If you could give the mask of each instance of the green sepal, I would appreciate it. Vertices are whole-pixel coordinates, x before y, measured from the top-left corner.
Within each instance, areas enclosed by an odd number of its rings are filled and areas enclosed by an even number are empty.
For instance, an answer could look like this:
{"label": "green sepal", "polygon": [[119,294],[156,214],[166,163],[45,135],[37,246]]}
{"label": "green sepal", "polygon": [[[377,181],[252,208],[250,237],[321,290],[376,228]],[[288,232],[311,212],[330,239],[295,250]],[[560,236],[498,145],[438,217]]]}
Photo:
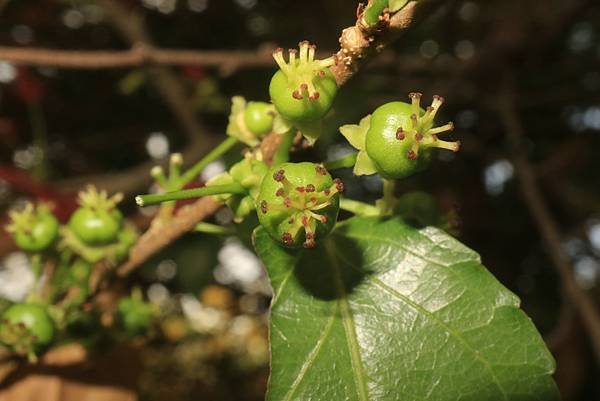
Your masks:
{"label": "green sepal", "polygon": [[352,146],[358,150],[364,150],[366,146],[365,144],[366,140],[366,136],[370,126],[371,115],[367,115],[367,116],[361,119],[358,125],[354,124],[343,125],[339,129],[340,133],[347,139],[351,146]]}
{"label": "green sepal", "polygon": [[288,132],[289,130],[293,128],[293,123],[283,117],[278,113],[277,113],[273,121],[273,132],[277,133],[278,134],[284,134]]}
{"label": "green sepal", "polygon": [[312,146],[320,136],[323,130],[322,120],[318,120],[310,122],[299,122],[294,124],[295,126],[307,141],[310,146]]}
{"label": "green sepal", "polygon": [[237,163],[231,167],[230,174],[233,180],[243,186],[254,199],[257,196],[262,180],[269,169],[267,165],[263,162],[252,158],[245,158],[245,159]]}
{"label": "green sepal", "polygon": [[250,146],[256,146],[259,142],[258,137],[247,129],[244,122],[244,113],[247,103],[244,97],[238,96],[234,96],[232,99],[231,111],[229,117],[229,122],[226,129],[226,134],[237,139],[242,142]]}
{"label": "green sepal", "polygon": [[235,223],[240,223],[248,216],[255,211],[255,203],[254,199],[250,196],[246,196],[242,197],[238,195],[233,197],[226,202],[228,206],[232,211],[234,215],[233,219]]}
{"label": "green sepal", "polygon": [[117,264],[127,256],[130,247],[134,244],[138,237],[138,233],[132,225],[125,224],[119,233],[116,242],[102,246],[90,246],[81,241],[75,233],[67,226],[60,227],[61,240],[58,245],[58,250],[70,250],[78,255],[84,260],[90,263],[96,263],[103,259],[113,266]]}
{"label": "green sepal", "polygon": [[251,158],[246,158],[241,161],[233,165],[228,172],[217,175],[207,182],[206,186],[221,185],[235,183],[239,184],[247,190],[247,195],[231,194],[216,195],[212,198],[219,202],[225,202],[234,214],[234,220],[237,224],[242,221],[251,213],[255,210],[254,201],[258,194],[263,177],[268,171],[268,166],[261,161]]}
{"label": "green sepal", "polygon": [[363,175],[371,175],[377,173],[375,165],[366,152],[366,136],[370,126],[371,115],[368,115],[360,120],[359,124],[352,124],[344,125],[339,128],[340,133],[344,136],[351,145],[359,151],[357,157],[353,172],[356,176]]}
{"label": "green sepal", "polygon": [[354,175],[360,176],[361,175],[371,175],[377,173],[377,170],[374,163],[365,150],[358,151],[358,153],[356,162],[353,171]]}

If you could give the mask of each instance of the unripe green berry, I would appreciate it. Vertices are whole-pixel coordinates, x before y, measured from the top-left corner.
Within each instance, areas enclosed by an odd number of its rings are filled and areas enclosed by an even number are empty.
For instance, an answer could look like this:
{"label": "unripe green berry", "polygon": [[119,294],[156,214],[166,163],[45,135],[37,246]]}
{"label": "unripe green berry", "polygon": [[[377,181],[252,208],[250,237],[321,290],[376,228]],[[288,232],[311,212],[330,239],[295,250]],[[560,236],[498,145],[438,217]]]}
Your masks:
{"label": "unripe green berry", "polygon": [[431,160],[431,149],[440,148],[457,152],[461,143],[443,141],[438,138],[439,134],[453,130],[453,122],[440,127],[434,127],[434,119],[440,107],[443,103],[443,98],[435,95],[431,106],[424,110],[420,108],[421,93],[410,93],[411,103],[397,102],[390,102],[379,107],[371,116],[370,125],[366,135],[366,152],[373,162],[377,170],[383,177],[397,179],[409,176],[426,168]]}
{"label": "unripe green berry", "polygon": [[55,216],[52,214],[47,206],[42,204],[35,207],[29,202],[22,211],[14,211],[8,212],[12,222],[7,226],[7,230],[11,233],[17,246],[21,249],[28,252],[40,252],[45,250],[51,246],[57,239],[59,230],[59,223]]}
{"label": "unripe green berry", "polygon": [[132,295],[131,297],[123,298],[120,301],[118,305],[118,318],[122,327],[130,337],[136,337],[146,334],[151,324],[153,315],[153,308],[151,304],[143,301],[140,296],[138,297]]}
{"label": "unripe green berry", "polygon": [[120,211],[116,208],[116,204],[122,199],[122,195],[118,194],[109,198],[105,191],[98,192],[95,188],[90,186],[84,191],[79,194],[79,202],[81,206],[72,215],[68,223],[69,228],[85,245],[94,246],[106,245],[116,241],[119,233],[122,227],[123,217]]}
{"label": "unripe green berry", "polygon": [[77,236],[80,240],[89,245],[105,245],[115,241],[121,228],[122,216],[118,210],[109,211],[99,210],[95,210],[88,208],[81,207],[74,212],[69,221],[69,227]]}
{"label": "unripe green berry", "polygon": [[285,163],[272,168],[264,178],[256,202],[257,211],[260,223],[272,238],[288,247],[299,247],[312,248],[333,229],[339,210],[339,193],[343,191],[343,183],[338,179],[334,180],[322,165],[306,162],[300,163]]}
{"label": "unripe green berry", "polygon": [[294,122],[311,122],[323,118],[331,108],[337,89],[337,84],[334,77],[329,68],[334,62],[333,58],[322,60],[315,60],[315,46],[306,41],[299,43],[299,52],[294,49],[289,49],[289,62],[284,61],[283,49],[277,49],[273,55],[280,68],[271,79],[269,90],[271,99],[277,110],[284,118]]}
{"label": "unripe green berry", "polygon": [[244,122],[248,130],[259,137],[272,131],[274,118],[273,105],[263,102],[249,102],[244,112]]}
{"label": "unripe green berry", "polygon": [[18,353],[23,354],[27,354],[31,352],[39,352],[48,346],[53,340],[55,330],[53,321],[47,311],[42,305],[31,303],[27,304],[15,304],[9,307],[2,315],[2,322],[0,326],[0,342],[10,346]]}

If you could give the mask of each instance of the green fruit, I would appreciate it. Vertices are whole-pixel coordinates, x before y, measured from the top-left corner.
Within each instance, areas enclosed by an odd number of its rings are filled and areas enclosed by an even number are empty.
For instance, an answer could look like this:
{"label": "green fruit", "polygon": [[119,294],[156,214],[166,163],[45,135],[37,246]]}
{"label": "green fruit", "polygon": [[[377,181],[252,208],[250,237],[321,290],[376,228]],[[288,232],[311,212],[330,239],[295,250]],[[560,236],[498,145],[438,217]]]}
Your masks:
{"label": "green fruit", "polygon": [[80,240],[89,245],[103,245],[108,244],[116,240],[122,223],[122,216],[118,210],[109,211],[95,210],[87,208],[78,208],[71,217],[68,224],[70,229],[75,233]]}
{"label": "green fruit", "polygon": [[52,319],[43,306],[36,304],[14,304],[5,311],[2,317],[2,325],[0,328],[0,341],[7,345],[12,346],[18,353],[26,353],[29,351],[38,351],[42,350],[50,344],[54,337],[54,324]]}
{"label": "green fruit", "polygon": [[59,223],[55,216],[50,212],[46,206],[40,204],[36,209],[30,202],[23,211],[13,211],[9,213],[11,220],[11,224],[6,228],[12,234],[16,244],[21,249],[28,252],[40,252],[47,249],[54,243],[58,236],[59,228]]}
{"label": "green fruit", "polygon": [[256,203],[260,223],[272,238],[288,247],[300,247],[311,248],[315,246],[317,241],[325,237],[333,228],[337,219],[339,208],[339,193],[343,191],[343,183],[338,179],[333,180],[323,166],[307,162],[301,163],[285,163],[271,169],[268,174],[264,177]]}
{"label": "green fruit", "polygon": [[264,135],[272,131],[274,118],[273,106],[264,102],[249,102],[244,112],[244,123],[249,131],[258,136]]}
{"label": "green fruit", "polygon": [[69,221],[68,225],[72,232],[84,243],[91,246],[98,246],[110,244],[116,240],[121,229],[123,220],[122,214],[116,207],[116,203],[120,201],[121,195],[116,195],[109,199],[105,191],[97,192],[95,188],[91,187],[84,192],[80,193],[80,201],[81,207],[74,212]]}
{"label": "green fruit", "polygon": [[153,312],[152,305],[134,296],[121,299],[118,306],[118,315],[119,321],[123,328],[130,337],[140,336],[146,334],[152,320]]}
{"label": "green fruit", "polygon": [[269,88],[271,99],[277,110],[283,117],[294,122],[311,122],[323,118],[330,110],[337,91],[337,84],[334,77],[329,68],[334,62],[333,58],[322,60],[315,60],[315,46],[304,40],[299,45],[300,50],[298,59],[296,56],[298,52],[294,49],[289,50],[289,62],[286,63],[283,57],[283,50],[279,49],[274,52],[274,57],[280,68],[272,77]]}
{"label": "green fruit", "polygon": [[383,105],[376,109],[371,118],[365,141],[367,155],[369,156],[378,172],[384,177],[397,179],[409,176],[426,168],[431,160],[431,149],[438,148],[458,151],[460,142],[449,142],[438,139],[439,134],[453,130],[453,122],[440,127],[434,127],[434,119],[440,107],[443,103],[443,98],[435,95],[431,106],[424,110],[420,108],[421,93],[412,93],[408,96],[412,99],[412,104],[401,102],[391,102]]}

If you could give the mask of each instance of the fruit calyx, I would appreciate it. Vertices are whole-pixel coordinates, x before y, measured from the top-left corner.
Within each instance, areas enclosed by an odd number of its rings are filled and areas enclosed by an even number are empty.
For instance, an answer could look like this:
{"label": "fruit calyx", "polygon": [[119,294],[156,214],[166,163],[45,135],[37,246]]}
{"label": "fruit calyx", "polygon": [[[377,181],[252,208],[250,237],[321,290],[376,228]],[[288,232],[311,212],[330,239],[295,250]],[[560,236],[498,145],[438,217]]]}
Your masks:
{"label": "fruit calyx", "polygon": [[299,52],[295,49],[288,49],[289,62],[286,62],[283,55],[284,51],[281,47],[274,51],[273,56],[283,74],[285,75],[291,88],[295,88],[292,93],[292,97],[297,100],[302,100],[306,98],[311,101],[315,101],[320,98],[320,94],[315,87],[313,81],[316,76],[323,78],[326,74],[324,70],[334,64],[334,58],[330,57],[326,59],[320,60],[315,59],[316,45],[311,44],[307,41],[303,41],[299,43]]}
{"label": "fruit calyx", "polygon": [[444,98],[435,94],[432,103],[421,116],[420,101],[423,94],[416,92],[409,93],[413,112],[410,117],[411,121],[411,125],[409,129],[399,128],[396,133],[396,139],[400,141],[411,141],[411,145],[407,155],[410,160],[417,160],[419,157],[419,151],[420,147],[429,148],[433,147],[450,150],[454,152],[458,151],[460,147],[460,141],[453,142],[440,140],[438,136],[443,133],[452,131],[454,128],[454,123],[450,122],[442,126],[436,127],[433,126],[435,116],[444,102]]}
{"label": "fruit calyx", "polygon": [[81,207],[88,208],[97,211],[110,211],[115,208],[118,203],[123,199],[123,193],[117,193],[110,197],[108,195],[106,190],[99,191],[92,185],[87,186],[85,191],[81,191],[78,196],[78,202]]}
{"label": "fruit calyx", "polygon": [[14,351],[16,353],[20,355],[28,355],[32,353],[40,339],[22,322],[18,322],[16,323],[12,322],[8,319],[3,319],[1,323],[4,327],[1,335],[0,336],[0,342],[9,345]]}
{"label": "fruit calyx", "polygon": [[50,205],[41,203],[36,206],[31,202],[27,202],[22,210],[12,210],[8,212],[10,223],[5,228],[8,233],[15,233],[19,231],[29,234],[33,231],[37,218],[44,213],[50,213]]}

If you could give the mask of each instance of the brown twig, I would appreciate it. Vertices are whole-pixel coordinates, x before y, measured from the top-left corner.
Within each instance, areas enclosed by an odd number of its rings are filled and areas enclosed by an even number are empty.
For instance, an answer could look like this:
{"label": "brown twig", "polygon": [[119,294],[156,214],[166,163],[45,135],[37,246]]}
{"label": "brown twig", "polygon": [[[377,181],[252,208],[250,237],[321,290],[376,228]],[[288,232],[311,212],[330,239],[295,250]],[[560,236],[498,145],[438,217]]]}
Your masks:
{"label": "brown twig", "polygon": [[433,7],[441,2],[438,0],[411,0],[403,8],[377,27],[373,28],[368,28],[361,23],[361,16],[359,12],[356,24],[343,30],[339,40],[340,48],[335,57],[337,62],[331,69],[336,78],[338,85],[342,85],[356,73],[363,63],[372,58],[373,54],[380,52],[390,43],[396,39],[417,21],[429,13]]}
{"label": "brown twig", "polygon": [[560,278],[566,295],[572,304],[576,307],[589,334],[590,340],[596,355],[596,360],[600,363],[600,318],[597,307],[592,299],[576,282],[573,273],[573,269],[568,256],[564,251],[561,242],[559,227],[551,214],[538,185],[533,168],[530,164],[522,142],[525,135],[523,125],[515,108],[514,87],[511,82],[505,89],[496,106],[501,117],[511,149],[512,158],[516,168],[516,173],[519,180],[519,187],[528,208],[537,226],[547,251]]}
{"label": "brown twig", "polygon": [[130,251],[128,261],[118,268],[118,274],[122,276],[126,275],[132,271],[156,252],[171,243],[185,233],[192,230],[196,224],[211,215],[219,209],[222,205],[210,197],[206,197],[183,207],[168,221],[168,224],[155,224],[142,235],[134,247]]}
{"label": "brown twig", "polygon": [[43,268],[44,273],[43,275],[45,280],[43,286],[41,290],[41,295],[45,300],[50,295],[52,279],[56,270],[56,261],[52,259],[48,259],[44,265],[44,270]]}
{"label": "brown twig", "polygon": [[[337,64],[332,67],[332,71],[339,85],[344,84],[356,72],[363,61],[375,54],[374,47],[379,51],[416,21],[417,14],[421,15],[425,6],[429,7],[434,1],[421,0],[408,2],[407,6],[393,16],[388,26],[382,27],[377,34],[377,38],[367,44],[363,44],[364,35],[373,35],[361,29],[356,36],[349,38],[340,38],[341,48],[336,57]],[[149,230],[141,236],[130,252],[128,261],[118,268],[119,275],[125,275],[132,271],[156,252],[193,228],[196,224],[216,211],[221,206],[210,198],[203,198],[178,210],[167,225],[160,222],[154,222]],[[139,18],[130,18],[120,5],[115,3],[111,0],[99,0],[100,4],[108,8],[116,26],[121,27],[122,32],[131,39],[140,36],[141,27]],[[270,160],[277,149],[279,136],[275,133],[266,137],[260,146],[265,160]],[[347,49],[353,49],[360,44],[360,51],[351,52]],[[348,28],[343,32],[353,31],[356,26]]]}
{"label": "brown twig", "polygon": [[[164,66],[150,65],[148,71],[152,78],[151,82],[155,85],[169,108],[180,124],[188,140],[192,141],[202,136],[205,130],[196,118],[189,104],[185,86],[174,73]],[[146,31],[141,16],[128,10],[123,4],[113,0],[98,0],[97,3],[103,8],[108,20],[119,33],[129,42],[132,47],[140,47],[150,52],[154,49],[150,36]],[[205,151],[211,150],[209,146],[205,146]]]}
{"label": "brown twig", "polygon": [[142,45],[136,45],[129,50],[119,51],[70,51],[39,48],[23,48],[0,46],[0,60],[14,63],[18,65],[43,66],[51,66],[69,69],[99,69],[133,67],[145,64],[183,66],[198,66],[217,67],[228,72],[243,68],[262,67],[273,66],[272,49],[265,48],[255,52],[251,51],[207,51],[185,50],[171,50],[155,48],[149,48]]}
{"label": "brown twig", "polygon": [[[271,46],[264,46],[255,51],[233,51],[223,50],[215,51],[176,49],[148,48],[139,45],[127,50],[106,50],[96,51],[74,50],[60,50],[44,48],[0,46],[0,60],[23,66],[47,66],[65,69],[92,70],[139,67],[145,65],[217,67],[219,71],[228,74],[238,70],[253,68],[268,68],[276,66],[271,53],[275,48]],[[446,60],[444,65],[412,57],[401,57],[391,52],[386,56],[384,55],[371,65],[380,66],[392,65],[403,72],[409,73],[414,71],[433,70],[441,74],[455,71],[459,66],[452,60]],[[318,52],[318,56],[324,58],[333,51],[323,50]]]}

